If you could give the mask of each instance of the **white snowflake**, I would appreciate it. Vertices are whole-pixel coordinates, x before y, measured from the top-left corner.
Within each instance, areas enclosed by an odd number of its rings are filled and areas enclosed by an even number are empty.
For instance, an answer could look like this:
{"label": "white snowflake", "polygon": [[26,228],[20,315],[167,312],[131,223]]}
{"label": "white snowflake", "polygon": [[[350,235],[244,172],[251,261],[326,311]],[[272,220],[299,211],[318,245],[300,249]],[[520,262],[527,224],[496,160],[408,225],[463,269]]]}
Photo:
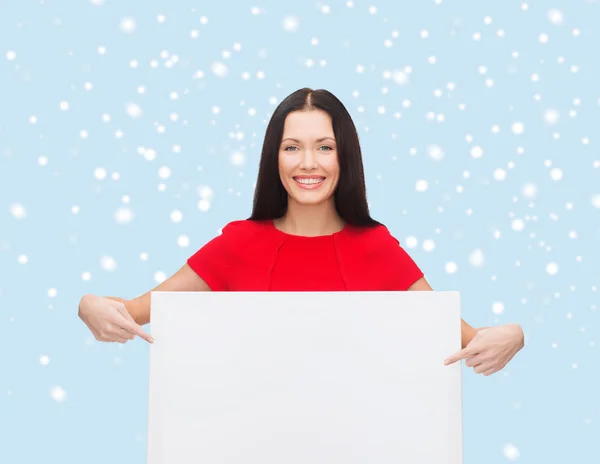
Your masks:
{"label": "white snowflake", "polygon": [[292,16],[289,16],[285,17],[282,24],[284,29],[288,32],[296,32],[299,26],[299,21],[297,17]]}
{"label": "white snowflake", "polygon": [[126,17],[121,19],[120,24],[120,28],[123,32],[131,34],[132,33],[136,30],[137,26],[137,24],[134,18],[130,17]]}
{"label": "white snowflake", "polygon": [[65,390],[60,386],[55,386],[50,389],[50,394],[51,398],[55,400],[57,402],[64,402],[67,398],[67,394]]}

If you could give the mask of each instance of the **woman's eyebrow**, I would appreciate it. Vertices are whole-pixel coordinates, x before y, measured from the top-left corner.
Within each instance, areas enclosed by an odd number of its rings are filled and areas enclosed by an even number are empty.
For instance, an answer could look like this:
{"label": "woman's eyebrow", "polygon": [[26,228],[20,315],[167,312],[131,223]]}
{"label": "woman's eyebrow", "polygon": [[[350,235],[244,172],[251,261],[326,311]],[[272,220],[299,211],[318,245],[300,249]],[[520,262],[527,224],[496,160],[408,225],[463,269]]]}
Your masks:
{"label": "woman's eyebrow", "polygon": [[[317,143],[329,139],[335,141],[335,139],[331,137],[323,137],[316,140]],[[294,141],[298,143],[302,143],[297,139],[288,137],[284,139],[281,141],[289,140]]]}

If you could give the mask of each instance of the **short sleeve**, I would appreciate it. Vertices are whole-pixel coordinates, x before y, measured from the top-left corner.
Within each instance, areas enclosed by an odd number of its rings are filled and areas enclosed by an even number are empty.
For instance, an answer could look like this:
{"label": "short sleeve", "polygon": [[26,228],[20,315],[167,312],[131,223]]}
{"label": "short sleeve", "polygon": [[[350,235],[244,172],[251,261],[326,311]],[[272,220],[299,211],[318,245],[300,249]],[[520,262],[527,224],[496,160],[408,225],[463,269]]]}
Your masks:
{"label": "short sleeve", "polygon": [[196,252],[188,258],[187,263],[207,284],[212,291],[224,291],[228,290],[228,282],[235,271],[235,253],[236,245],[239,241],[239,236],[243,231],[243,221],[235,221],[227,224],[222,230],[221,234],[209,241]]}
{"label": "short sleeve", "polygon": [[395,251],[397,263],[399,268],[398,277],[398,284],[401,289],[406,290],[421,278],[424,277],[424,273],[403,247],[396,241],[398,244]]}
{"label": "short sleeve", "polygon": [[385,226],[380,231],[382,249],[379,251],[383,253],[382,263],[387,269],[387,273],[393,284],[393,288],[399,290],[407,290],[417,281],[424,276],[423,272],[405,249],[401,245],[398,239],[393,236]]}

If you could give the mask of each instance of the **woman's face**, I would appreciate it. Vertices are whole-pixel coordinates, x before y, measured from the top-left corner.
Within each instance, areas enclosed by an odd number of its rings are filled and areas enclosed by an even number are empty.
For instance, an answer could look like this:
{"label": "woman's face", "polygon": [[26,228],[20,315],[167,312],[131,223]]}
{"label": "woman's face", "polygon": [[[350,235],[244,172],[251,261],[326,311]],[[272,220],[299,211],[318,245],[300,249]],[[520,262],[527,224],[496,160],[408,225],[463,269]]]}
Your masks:
{"label": "woman's face", "polygon": [[318,204],[328,201],[333,201],[333,194],[337,186],[339,175],[338,153],[330,115],[323,110],[293,111],[286,118],[282,140],[279,151],[279,172],[281,181],[289,196],[289,200],[302,204]]}

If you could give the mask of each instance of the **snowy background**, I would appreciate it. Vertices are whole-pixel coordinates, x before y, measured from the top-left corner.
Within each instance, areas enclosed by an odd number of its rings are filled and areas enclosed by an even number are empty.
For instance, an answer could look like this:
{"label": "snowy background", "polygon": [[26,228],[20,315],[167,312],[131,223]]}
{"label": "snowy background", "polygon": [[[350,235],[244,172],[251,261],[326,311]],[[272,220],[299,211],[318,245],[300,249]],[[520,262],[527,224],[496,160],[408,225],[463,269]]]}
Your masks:
{"label": "snowy background", "polygon": [[173,273],[227,222],[249,216],[262,139],[269,116],[281,99],[300,87],[327,88],[343,100],[359,128],[373,215],[387,225],[420,266],[435,289],[462,291],[464,319],[477,326],[518,321],[526,331],[526,347],[504,371],[487,378],[464,369],[464,451],[466,464],[516,462],[541,464],[600,463],[599,283],[600,179],[600,62],[598,58],[600,4],[595,0],[543,2],[399,1],[263,2],[169,2],[25,0],[1,3],[0,29],[0,462],[10,464],[43,462],[78,463],[146,462],[148,344],[138,339],[125,345],[97,343],[77,316],[77,303],[85,292],[133,298]]}

